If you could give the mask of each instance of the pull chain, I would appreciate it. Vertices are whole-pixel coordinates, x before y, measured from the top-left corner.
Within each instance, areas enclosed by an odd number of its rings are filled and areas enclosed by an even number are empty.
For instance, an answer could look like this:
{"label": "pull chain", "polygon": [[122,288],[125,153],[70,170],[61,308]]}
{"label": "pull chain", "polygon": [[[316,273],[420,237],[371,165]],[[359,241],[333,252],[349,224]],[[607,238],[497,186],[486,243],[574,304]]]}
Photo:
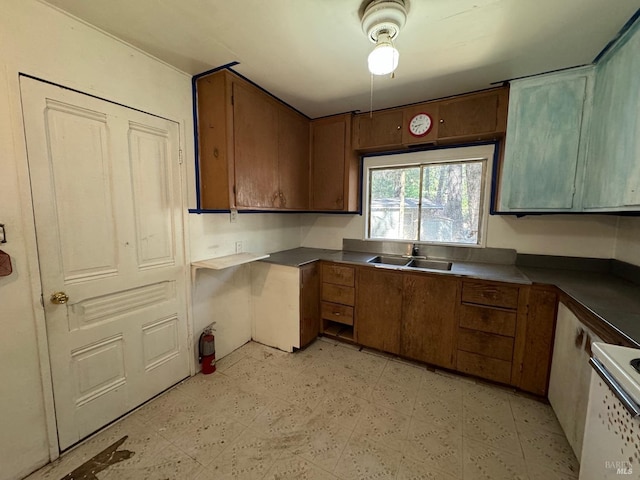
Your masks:
{"label": "pull chain", "polygon": [[373,73],[371,73],[370,78],[370,118],[372,118],[373,98],[373,91],[374,77]]}

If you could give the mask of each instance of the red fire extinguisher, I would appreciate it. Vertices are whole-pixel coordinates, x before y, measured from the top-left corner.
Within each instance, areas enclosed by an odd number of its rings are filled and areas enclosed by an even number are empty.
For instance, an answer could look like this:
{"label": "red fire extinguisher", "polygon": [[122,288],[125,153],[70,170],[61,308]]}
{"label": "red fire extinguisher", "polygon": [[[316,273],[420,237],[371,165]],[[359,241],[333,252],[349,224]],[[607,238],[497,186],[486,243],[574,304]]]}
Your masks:
{"label": "red fire extinguisher", "polygon": [[199,339],[199,360],[202,365],[202,374],[209,374],[214,373],[216,369],[215,362],[215,338],[213,332],[213,323],[203,331]]}

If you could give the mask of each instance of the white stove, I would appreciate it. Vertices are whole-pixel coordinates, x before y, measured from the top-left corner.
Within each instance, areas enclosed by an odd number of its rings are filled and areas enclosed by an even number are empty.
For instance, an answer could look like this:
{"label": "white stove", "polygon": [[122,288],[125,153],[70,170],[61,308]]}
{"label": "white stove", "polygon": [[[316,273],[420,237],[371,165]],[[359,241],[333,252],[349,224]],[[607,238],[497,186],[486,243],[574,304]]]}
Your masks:
{"label": "white stove", "polygon": [[640,359],[640,350],[595,342],[592,346],[592,356],[590,362],[593,369],[591,378],[588,409],[580,469],[580,480],[633,479],[640,479],[640,374],[631,363],[635,359]]}

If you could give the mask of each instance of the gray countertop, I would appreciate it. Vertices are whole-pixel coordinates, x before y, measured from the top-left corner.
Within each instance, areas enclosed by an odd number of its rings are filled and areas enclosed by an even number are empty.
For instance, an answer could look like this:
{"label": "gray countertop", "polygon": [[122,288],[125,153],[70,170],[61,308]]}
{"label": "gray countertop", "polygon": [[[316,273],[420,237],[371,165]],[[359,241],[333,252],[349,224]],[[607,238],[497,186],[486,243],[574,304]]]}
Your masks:
{"label": "gray countertop", "polygon": [[[576,269],[537,268],[529,265],[523,266],[454,261],[451,271],[417,269],[414,271],[427,271],[435,274],[450,275],[511,283],[528,284],[532,283],[554,285],[576,300],[603,321],[640,347],[640,285],[605,271],[587,271]],[[296,267],[318,260],[322,260],[358,264],[365,264],[379,254],[338,250],[307,248],[298,248],[271,254],[264,262]],[[381,268],[399,269],[401,267],[377,266]],[[402,271],[412,271],[413,269],[402,267]]]}
{"label": "gray countertop", "polygon": [[520,266],[520,270],[534,283],[555,285],[586,308],[593,314],[640,347],[640,286],[637,284],[608,272],[601,272],[528,267]]}
{"label": "gray countertop", "polygon": [[[446,275],[453,275],[512,283],[528,284],[532,282],[514,265],[505,265],[468,262],[461,262],[455,261],[450,271],[417,269],[376,264],[370,266],[387,269],[420,272],[427,271],[431,273]],[[301,247],[272,254],[264,262],[296,267],[318,260],[322,260],[358,264],[365,264],[379,254],[375,253],[370,253],[308,248]]]}

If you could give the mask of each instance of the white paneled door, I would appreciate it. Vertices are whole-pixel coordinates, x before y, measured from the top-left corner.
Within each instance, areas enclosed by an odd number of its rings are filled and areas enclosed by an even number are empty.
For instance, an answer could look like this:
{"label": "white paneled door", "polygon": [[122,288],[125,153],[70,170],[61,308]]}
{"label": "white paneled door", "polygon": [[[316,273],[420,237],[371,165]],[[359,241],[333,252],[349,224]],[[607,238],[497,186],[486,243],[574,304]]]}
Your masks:
{"label": "white paneled door", "polygon": [[24,77],[20,80],[47,331],[60,450],[63,450],[187,376],[189,369],[181,198],[178,125],[173,122],[86,95]]}

